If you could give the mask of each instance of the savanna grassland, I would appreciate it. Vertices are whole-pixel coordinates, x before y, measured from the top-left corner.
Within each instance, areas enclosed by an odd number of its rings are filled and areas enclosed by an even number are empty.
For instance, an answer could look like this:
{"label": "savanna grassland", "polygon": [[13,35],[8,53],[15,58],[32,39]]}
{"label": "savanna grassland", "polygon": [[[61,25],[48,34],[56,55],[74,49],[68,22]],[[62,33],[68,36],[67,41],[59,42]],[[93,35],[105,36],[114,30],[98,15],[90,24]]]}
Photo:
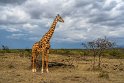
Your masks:
{"label": "savanna grassland", "polygon": [[[97,66],[98,62],[98,58],[97,56],[95,61],[96,61],[95,67],[93,70],[93,58],[91,55],[93,54],[89,54],[84,56],[84,51],[87,51],[85,50],[69,50],[65,49],[57,50],[51,50],[49,57],[49,73],[45,73],[45,71],[42,75],[40,71],[41,63],[41,56],[38,57],[37,68],[37,72],[35,73],[34,74],[31,70],[31,50],[25,49],[27,50],[10,50],[6,52],[2,51],[1,50],[0,57],[0,83],[124,83],[124,67],[123,50],[122,48],[120,54],[118,53],[112,53],[112,51],[106,51],[104,54],[106,55],[102,57],[101,63],[101,67],[99,69]],[[119,54],[117,55],[111,55],[113,54]]]}

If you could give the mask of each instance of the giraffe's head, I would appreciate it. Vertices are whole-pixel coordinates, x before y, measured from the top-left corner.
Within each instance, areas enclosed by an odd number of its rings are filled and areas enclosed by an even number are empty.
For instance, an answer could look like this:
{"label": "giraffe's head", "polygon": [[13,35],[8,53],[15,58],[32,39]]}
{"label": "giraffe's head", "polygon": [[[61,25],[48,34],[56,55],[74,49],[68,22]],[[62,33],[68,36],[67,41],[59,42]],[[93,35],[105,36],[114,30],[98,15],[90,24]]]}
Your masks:
{"label": "giraffe's head", "polygon": [[58,13],[56,17],[59,22],[64,22],[64,21],[60,15]]}

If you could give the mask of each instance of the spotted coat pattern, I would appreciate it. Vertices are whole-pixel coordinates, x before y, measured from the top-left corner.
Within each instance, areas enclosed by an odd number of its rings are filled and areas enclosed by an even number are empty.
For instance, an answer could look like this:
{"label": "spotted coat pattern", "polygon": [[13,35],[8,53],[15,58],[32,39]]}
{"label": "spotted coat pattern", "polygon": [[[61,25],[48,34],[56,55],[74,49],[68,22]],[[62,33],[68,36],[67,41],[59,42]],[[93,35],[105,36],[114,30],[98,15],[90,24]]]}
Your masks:
{"label": "spotted coat pattern", "polygon": [[46,62],[46,70],[48,73],[48,55],[50,47],[50,40],[54,32],[56,25],[58,21],[60,22],[64,22],[64,21],[60,15],[58,14],[54,20],[48,32],[42,37],[40,41],[36,42],[32,47],[32,71],[35,72],[36,72],[36,65],[37,57],[41,52],[42,56],[42,70],[41,70],[43,74],[43,68],[44,70],[43,66],[44,68],[44,62]]}

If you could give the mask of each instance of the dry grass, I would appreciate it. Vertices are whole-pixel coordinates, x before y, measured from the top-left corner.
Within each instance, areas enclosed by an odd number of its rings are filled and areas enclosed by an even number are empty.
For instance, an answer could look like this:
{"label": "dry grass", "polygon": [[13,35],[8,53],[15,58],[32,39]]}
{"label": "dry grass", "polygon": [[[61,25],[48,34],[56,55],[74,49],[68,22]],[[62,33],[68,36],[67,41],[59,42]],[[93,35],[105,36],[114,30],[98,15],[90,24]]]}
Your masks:
{"label": "dry grass", "polygon": [[103,58],[102,61],[102,70],[100,71],[93,71],[88,69],[92,67],[91,61],[91,57],[87,57],[87,60],[83,60],[80,56],[72,55],[71,56],[67,55],[50,55],[49,58],[49,73],[45,73],[41,74],[40,69],[35,73],[32,73],[30,65],[30,57],[20,57],[19,55],[10,53],[3,56],[0,56],[0,83],[70,83],[68,82],[73,83],[123,83],[124,81],[124,59],[111,59]]}

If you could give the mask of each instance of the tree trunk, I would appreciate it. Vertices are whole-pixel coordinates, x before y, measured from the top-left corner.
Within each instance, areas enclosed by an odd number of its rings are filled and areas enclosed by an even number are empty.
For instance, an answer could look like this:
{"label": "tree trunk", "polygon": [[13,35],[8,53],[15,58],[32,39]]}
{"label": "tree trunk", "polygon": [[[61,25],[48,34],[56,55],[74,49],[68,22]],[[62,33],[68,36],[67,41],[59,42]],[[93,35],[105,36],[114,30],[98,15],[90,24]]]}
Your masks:
{"label": "tree trunk", "polygon": [[103,50],[101,48],[99,55],[99,60],[98,67],[101,68],[101,60],[102,52]]}

